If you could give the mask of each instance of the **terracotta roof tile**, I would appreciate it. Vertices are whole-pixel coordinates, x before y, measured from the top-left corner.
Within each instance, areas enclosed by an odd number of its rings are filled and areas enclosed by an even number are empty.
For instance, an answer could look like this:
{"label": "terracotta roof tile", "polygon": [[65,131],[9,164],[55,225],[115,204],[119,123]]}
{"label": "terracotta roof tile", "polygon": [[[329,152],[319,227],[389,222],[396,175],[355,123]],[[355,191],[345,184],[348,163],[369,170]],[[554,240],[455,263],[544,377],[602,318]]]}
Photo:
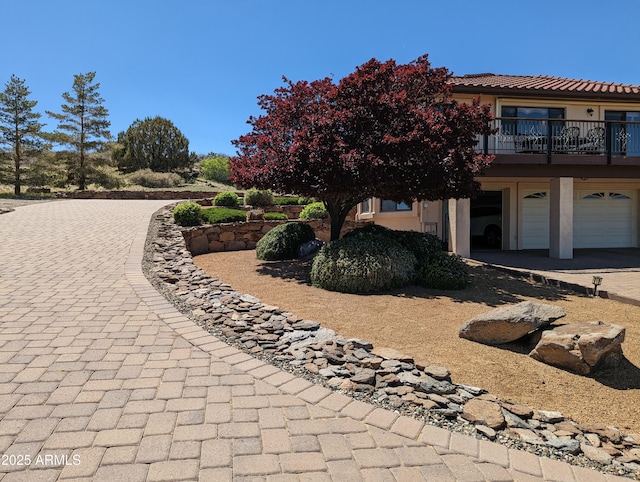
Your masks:
{"label": "terracotta roof tile", "polygon": [[455,76],[451,79],[454,84],[454,91],[465,92],[490,93],[501,93],[506,94],[511,93],[547,95],[552,94],[578,96],[578,95],[606,97],[633,97],[640,98],[640,86],[617,83],[572,79],[538,75],[534,76],[500,75],[488,73],[472,74],[461,76]]}

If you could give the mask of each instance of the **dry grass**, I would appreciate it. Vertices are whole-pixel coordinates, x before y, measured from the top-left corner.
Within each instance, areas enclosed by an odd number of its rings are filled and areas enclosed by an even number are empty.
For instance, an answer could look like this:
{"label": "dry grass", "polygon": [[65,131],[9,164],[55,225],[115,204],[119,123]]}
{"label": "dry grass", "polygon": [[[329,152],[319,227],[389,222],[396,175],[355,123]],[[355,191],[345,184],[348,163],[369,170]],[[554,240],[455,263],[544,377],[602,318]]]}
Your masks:
{"label": "dry grass", "polygon": [[[601,422],[636,432],[640,431],[640,308],[599,298],[592,298],[554,287],[536,283],[483,267],[471,267],[471,287],[461,291],[438,291],[412,287],[381,295],[355,295],[324,291],[308,284],[308,266],[299,261],[267,262],[256,260],[254,251],[211,253],[196,257],[194,262],[208,273],[231,285],[237,291],[254,295],[264,302],[316,321],[346,337],[356,337],[370,341],[376,346],[389,346],[411,355],[418,361],[445,366],[451,371],[454,382],[481,386],[499,397],[525,403],[539,409],[557,410],[579,422]],[[458,329],[467,320],[492,308],[530,299],[562,306],[568,315],[555,324],[598,320],[624,325],[627,330],[623,348],[627,360],[618,368],[601,371],[593,377],[583,377],[538,362],[527,356],[530,347],[514,344],[494,348],[458,338]]]}

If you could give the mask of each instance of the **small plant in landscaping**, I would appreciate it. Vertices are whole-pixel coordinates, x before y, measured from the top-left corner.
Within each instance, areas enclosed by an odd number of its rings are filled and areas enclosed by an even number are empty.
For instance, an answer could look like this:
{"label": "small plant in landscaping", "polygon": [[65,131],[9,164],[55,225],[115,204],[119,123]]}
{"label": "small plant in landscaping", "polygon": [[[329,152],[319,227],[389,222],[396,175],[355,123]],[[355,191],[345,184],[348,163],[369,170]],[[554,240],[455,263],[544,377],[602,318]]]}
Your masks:
{"label": "small plant in landscaping", "polygon": [[215,196],[214,201],[214,206],[221,206],[234,208],[239,206],[239,198],[237,194],[233,192],[221,192]]}
{"label": "small plant in landscaping", "polygon": [[246,212],[241,210],[233,209],[222,207],[206,208],[202,210],[202,216],[207,222],[212,224],[221,223],[233,222],[246,221]]}
{"label": "small plant in landscaping", "polygon": [[291,259],[296,257],[299,246],[306,242],[315,239],[315,234],[312,228],[306,223],[291,222],[277,226],[272,229],[263,236],[256,244],[256,255],[259,260],[278,260]]}
{"label": "small plant in landscaping", "polygon": [[313,262],[310,274],[312,285],[329,290],[350,293],[373,293],[404,286],[413,280],[417,261],[414,255],[398,243],[384,235],[374,234],[366,236],[351,236],[332,241],[320,249]]}
{"label": "small plant in landscaping", "polygon": [[319,219],[323,219],[328,217],[328,213],[323,202],[315,202],[307,205],[301,212],[298,219],[304,220]]}
{"label": "small plant in landscaping", "polygon": [[278,212],[266,212],[268,213],[264,213],[264,219],[267,220],[287,220],[288,218],[286,214]]}
{"label": "small plant in landscaping", "polygon": [[272,192],[269,190],[259,190],[255,188],[247,190],[244,196],[244,201],[246,205],[263,207],[270,206],[274,205],[274,198]]}
{"label": "small plant in landscaping", "polygon": [[176,206],[173,211],[173,218],[176,223],[182,226],[191,226],[200,225],[202,218],[202,209],[200,205],[194,202],[186,202]]}

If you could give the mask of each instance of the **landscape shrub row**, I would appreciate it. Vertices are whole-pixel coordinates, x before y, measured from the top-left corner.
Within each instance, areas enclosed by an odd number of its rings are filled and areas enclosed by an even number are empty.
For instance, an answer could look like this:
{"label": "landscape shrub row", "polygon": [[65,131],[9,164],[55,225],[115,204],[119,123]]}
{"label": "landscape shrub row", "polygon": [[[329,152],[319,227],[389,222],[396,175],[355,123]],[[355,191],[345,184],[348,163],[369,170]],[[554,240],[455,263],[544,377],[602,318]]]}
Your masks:
{"label": "landscape shrub row", "polygon": [[[435,236],[411,231],[396,231],[372,223],[364,227],[352,230],[341,239],[332,241],[322,247],[313,259],[310,276],[313,285],[327,290],[351,293],[376,293],[413,284],[432,289],[464,289],[468,283],[468,269],[462,258],[442,251],[442,241]],[[283,260],[297,257],[298,249],[302,244],[315,239],[313,229],[306,223],[291,222],[274,227],[259,240],[256,246],[256,256],[262,260]],[[238,209],[215,207],[204,209],[197,203],[187,202],[179,205],[173,210],[176,223],[185,226],[197,225],[202,222],[215,223],[246,221],[246,212]],[[265,213],[265,220],[287,218],[281,213]]]}

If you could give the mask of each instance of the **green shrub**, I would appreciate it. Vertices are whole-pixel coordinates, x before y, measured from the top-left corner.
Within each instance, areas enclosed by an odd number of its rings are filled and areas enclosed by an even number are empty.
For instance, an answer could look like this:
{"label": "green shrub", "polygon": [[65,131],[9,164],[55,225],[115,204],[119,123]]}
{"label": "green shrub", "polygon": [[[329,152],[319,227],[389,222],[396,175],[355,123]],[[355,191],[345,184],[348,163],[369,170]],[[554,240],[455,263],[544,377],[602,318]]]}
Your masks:
{"label": "green shrub", "polygon": [[315,198],[305,197],[302,196],[298,198],[298,204],[301,205],[307,205],[312,203],[315,202]]}
{"label": "green shrub", "polygon": [[468,283],[468,271],[467,266],[461,257],[457,255],[449,255],[442,252],[421,261],[416,271],[415,283],[426,288],[450,290],[457,289],[455,290],[464,289]]}
{"label": "green shrub", "polygon": [[232,192],[221,192],[215,196],[214,201],[214,206],[221,206],[234,208],[239,206],[239,198],[236,193]]}
{"label": "green shrub", "polygon": [[301,212],[298,219],[304,220],[319,219],[323,219],[329,217],[327,210],[322,202],[315,202],[307,205]]}
{"label": "green shrub", "polygon": [[207,158],[202,161],[200,171],[202,176],[206,179],[211,181],[215,181],[223,183],[227,183],[229,180],[230,171],[229,164],[229,158],[220,156],[213,158]]}
{"label": "green shrub", "polygon": [[244,198],[244,202],[246,205],[262,207],[271,206],[274,204],[274,200],[272,192],[269,190],[260,190],[252,188],[245,192]]}
{"label": "green shrub", "polygon": [[312,228],[306,223],[290,222],[275,227],[265,234],[256,244],[256,255],[259,260],[282,260],[296,258],[298,247],[304,243],[315,239],[315,234]]}
{"label": "green shrub", "polygon": [[200,225],[202,218],[202,209],[200,205],[194,202],[186,202],[176,206],[173,211],[173,218],[176,223],[182,226],[191,226]]}
{"label": "green shrub", "polygon": [[149,188],[166,188],[177,187],[183,185],[184,181],[182,177],[175,173],[159,172],[155,172],[150,169],[144,169],[133,172],[127,176],[130,183]]}
{"label": "green shrub", "polygon": [[120,189],[126,185],[126,180],[124,175],[114,167],[104,165],[100,166],[96,166],[91,168],[88,173],[88,182],[98,185],[106,189]]}
{"label": "green shrub", "polygon": [[288,218],[286,214],[278,212],[266,212],[264,215],[264,219],[267,220],[287,220]]}
{"label": "green shrub", "polygon": [[345,234],[345,237],[356,236],[384,235],[397,242],[413,253],[418,261],[428,257],[437,255],[442,252],[442,241],[436,236],[429,234],[412,231],[393,230],[373,223],[370,223],[362,227],[353,229]]}
{"label": "green shrub", "polygon": [[365,226],[353,229],[345,233],[344,237],[351,237],[355,236],[360,237],[364,237],[372,235],[385,235],[392,236],[393,230],[378,224],[372,223],[367,223]]}
{"label": "green shrub", "polygon": [[273,204],[277,206],[280,205],[298,205],[299,203],[300,198],[298,197],[284,196],[278,196],[273,198]]}
{"label": "green shrub", "polygon": [[246,213],[245,211],[223,207],[213,207],[213,208],[202,209],[202,216],[207,222],[212,224],[221,223],[233,222],[246,221]]}
{"label": "green shrub", "polygon": [[310,275],[312,284],[327,290],[351,293],[373,293],[403,286],[412,282],[415,274],[416,258],[411,252],[387,236],[378,234],[373,234],[368,236],[350,236],[335,240],[322,247],[314,259]]}
{"label": "green shrub", "polygon": [[413,253],[419,261],[433,256],[437,256],[442,253],[442,241],[436,236],[429,234],[412,231],[399,231],[391,230],[391,237]]}

